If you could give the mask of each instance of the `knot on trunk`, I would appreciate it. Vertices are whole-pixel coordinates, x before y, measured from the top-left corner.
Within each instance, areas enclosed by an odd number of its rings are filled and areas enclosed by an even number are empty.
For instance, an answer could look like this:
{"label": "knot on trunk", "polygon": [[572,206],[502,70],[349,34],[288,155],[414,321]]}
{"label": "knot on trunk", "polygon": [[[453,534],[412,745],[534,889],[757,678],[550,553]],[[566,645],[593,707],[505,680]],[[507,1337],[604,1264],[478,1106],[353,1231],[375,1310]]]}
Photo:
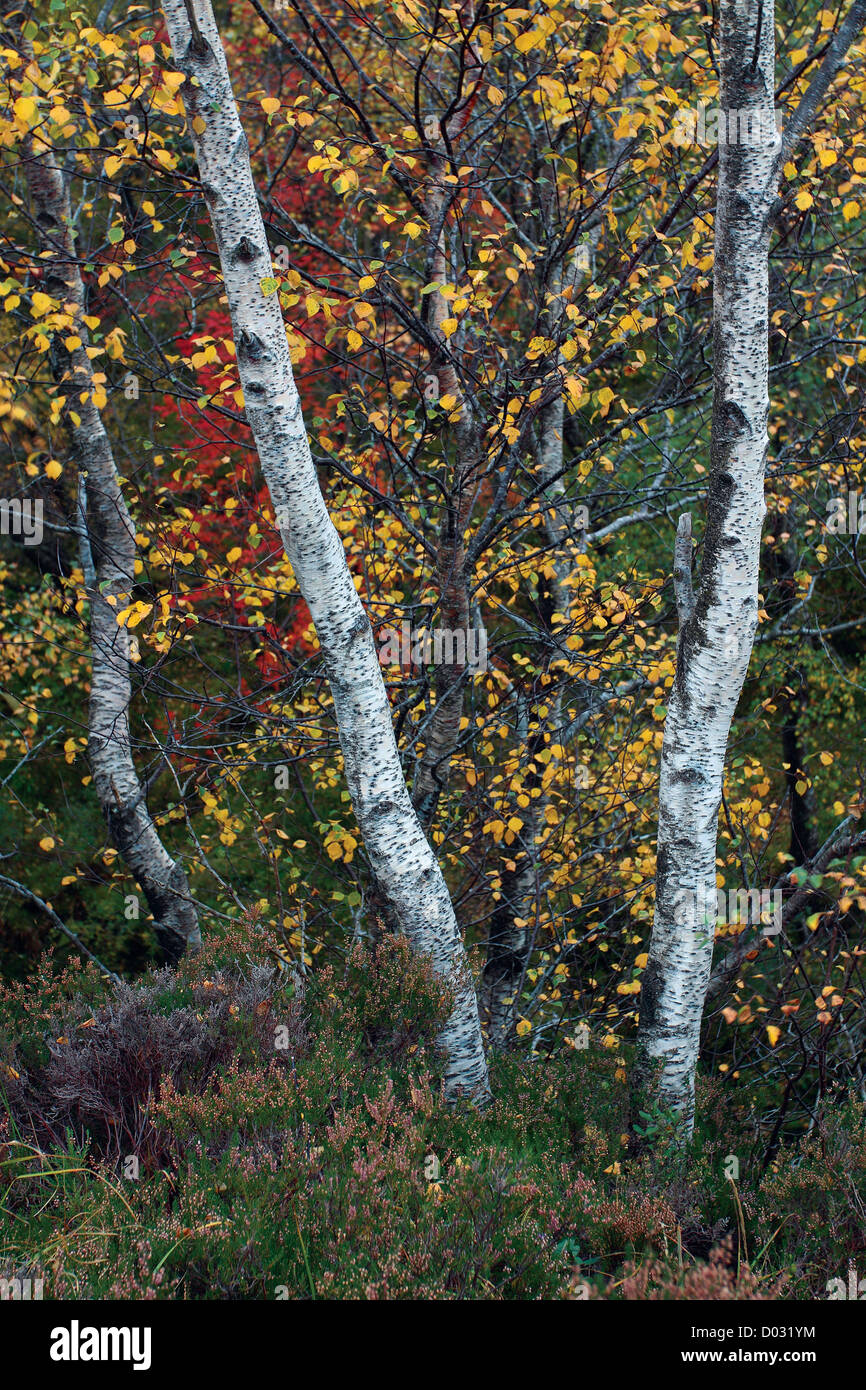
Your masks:
{"label": "knot on trunk", "polygon": [[259,256],[260,252],[258,248],[250,240],[246,235],[243,235],[232,253],[234,261],[247,263],[251,262]]}
{"label": "knot on trunk", "polygon": [[204,64],[208,63],[213,57],[213,52],[208,42],[197,28],[191,39],[187,49],[187,57],[196,59],[199,63]]}
{"label": "knot on trunk", "polygon": [[[266,355],[263,341],[254,333],[242,328],[237,340],[237,352],[239,358],[253,362],[260,362]],[[264,391],[263,385],[251,384],[247,389],[255,391]]]}

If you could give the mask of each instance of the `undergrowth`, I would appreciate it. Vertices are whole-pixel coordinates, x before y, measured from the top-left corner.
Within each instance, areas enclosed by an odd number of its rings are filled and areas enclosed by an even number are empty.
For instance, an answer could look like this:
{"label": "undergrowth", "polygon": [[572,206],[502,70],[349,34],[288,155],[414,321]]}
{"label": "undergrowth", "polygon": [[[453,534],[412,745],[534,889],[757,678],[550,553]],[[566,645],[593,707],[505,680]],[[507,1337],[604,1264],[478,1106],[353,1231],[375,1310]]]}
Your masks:
{"label": "undergrowth", "polygon": [[700,1080],[697,1135],[685,1155],[656,1144],[654,1156],[627,1157],[627,1056],[593,1036],[590,1047],[539,1060],[514,1052],[491,1059],[494,1104],[483,1112],[443,1106],[435,1038],[449,1007],[448,992],[398,937],[354,949],[342,969],[317,968],[303,979],[273,970],[254,925],[238,923],[176,972],[157,971],[117,987],[78,963],[56,970],[48,956],[31,982],[0,987],[0,1276],[43,1276],[47,1298],[273,1299],[277,1298],[766,1299],[827,1296],[827,1283],[865,1260],[866,1146],[863,1105],[848,1096],[833,1097],[804,1142],[781,1151],[763,1174],[748,1124],[716,1081]]}

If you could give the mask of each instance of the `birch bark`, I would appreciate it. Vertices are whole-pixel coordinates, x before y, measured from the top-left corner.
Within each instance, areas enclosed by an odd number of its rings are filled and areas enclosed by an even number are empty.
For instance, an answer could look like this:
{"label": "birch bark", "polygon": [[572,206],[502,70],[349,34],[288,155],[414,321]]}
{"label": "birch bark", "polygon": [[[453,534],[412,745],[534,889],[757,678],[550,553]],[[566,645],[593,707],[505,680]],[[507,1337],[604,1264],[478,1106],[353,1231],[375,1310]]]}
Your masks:
{"label": "birch bark", "polygon": [[720,140],[714,264],[714,371],[708,511],[702,566],[696,594],[691,593],[691,519],[682,518],[677,541],[675,584],[680,621],[675,676],[667,709],[660,775],[655,916],[641,996],[635,1090],[646,1096],[650,1087],[660,1106],[677,1114],[684,1134],[693,1132],[694,1086],[702,1016],[714,945],[717,825],[728,735],[748,666],[757,624],[760,539],[764,513],[764,474],[768,440],[768,260],[771,217],[777,182],[780,141],[774,123],[774,0],[721,0],[719,25],[720,103],[723,112],[748,112],[753,139],[742,141],[742,120],[733,143]]}
{"label": "birch bark", "polygon": [[230,311],[247,414],[287,555],[315,624],[332,693],[350,796],[378,886],[393,919],[418,951],[430,954],[437,973],[450,981],[455,991],[455,1005],[439,1039],[446,1056],[445,1095],[451,1102],[465,1095],[480,1104],[489,1100],[489,1086],[474,987],[447,886],[409,799],[393,731],[390,709],[368,619],[354,585],[341,540],[329,516],[320,488],[301,413],[278,296],[262,294],[261,280],[273,272],[243,133],[210,0],[166,0],[163,7],[176,66],[188,76],[182,89],[205,196],[215,235]]}
{"label": "birch bark", "polygon": [[187,951],[197,951],[202,943],[197,916],[182,863],[172,858],[162,841],[149,813],[132,754],[129,719],[131,693],[129,632],[116,621],[134,587],[135,531],[124,500],[109,439],[97,403],[97,386],[88,352],[89,335],[84,321],[85,299],[72,230],[67,182],[48,148],[40,149],[34,137],[26,148],[24,159],[34,210],[47,291],[62,302],[72,316],[79,345],[70,351],[59,344],[57,334],[51,353],[52,371],[67,400],[65,412],[73,460],[78,467],[80,546],[90,609],[90,634],[92,658],[88,753],[95,790],[115,845],[140,886],[154,917],[155,934],[168,960],[175,962]]}
{"label": "birch bark", "polygon": [[642,987],[634,1090],[637,1096],[654,1092],[660,1104],[678,1114],[685,1137],[694,1125],[694,1079],[713,951],[716,839],[727,739],[748,666],[756,627],[761,527],[765,511],[763,488],[768,436],[768,273],[770,229],[780,169],[813,119],[866,20],[866,1],[855,0],[780,137],[775,131],[774,94],[775,37],[773,0],[721,0],[719,18],[720,105],[727,118],[724,143],[720,137],[714,272],[714,383],[707,527],[698,594],[691,592],[691,518],[681,518],[675,555],[674,579],[679,619],[676,672],[667,713],[660,775],[656,904],[649,958]]}

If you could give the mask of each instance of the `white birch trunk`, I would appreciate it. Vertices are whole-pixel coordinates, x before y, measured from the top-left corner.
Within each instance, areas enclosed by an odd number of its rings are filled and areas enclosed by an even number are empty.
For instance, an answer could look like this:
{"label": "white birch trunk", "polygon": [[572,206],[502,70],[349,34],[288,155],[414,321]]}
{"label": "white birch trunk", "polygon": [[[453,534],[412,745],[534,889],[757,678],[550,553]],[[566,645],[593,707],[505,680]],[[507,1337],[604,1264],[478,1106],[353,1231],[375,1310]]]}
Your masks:
{"label": "white birch trunk", "polygon": [[94,397],[96,385],[87,349],[89,337],[84,320],[84,292],[71,227],[67,182],[48,148],[38,148],[36,136],[29,142],[24,158],[45,271],[45,288],[72,312],[80,345],[68,352],[56,336],[51,353],[53,373],[67,400],[64,414],[79,478],[80,547],[89,601],[92,660],[88,755],[97,796],[115,845],[140,886],[153,914],[156,936],[168,960],[175,962],[187,951],[197,951],[202,943],[196,914],[182,862],[173,859],[164,845],[149,813],[132,754],[129,720],[131,693],[129,632],[115,620],[134,586],[135,531],[121,491],[111,445]]}
{"label": "white birch trunk", "polygon": [[760,121],[761,138],[755,143],[720,144],[715,237],[714,302],[714,382],[708,515],[701,574],[696,596],[691,595],[691,525],[684,517],[678,536],[675,576],[680,623],[675,677],[668,704],[660,776],[655,916],[641,995],[636,1090],[678,1115],[684,1135],[693,1132],[694,1084],[703,1009],[712,960],[715,924],[717,823],[729,731],[747,671],[757,622],[760,538],[764,513],[764,473],[768,439],[768,257],[771,213],[776,191],[779,142],[774,123],[774,21],[772,0],[720,0],[721,109],[749,112]]}
{"label": "white birch trunk", "polygon": [[209,0],[166,0],[163,6],[176,66],[188,76],[182,91],[223,272],[247,414],[288,557],[315,624],[331,688],[350,795],[378,887],[395,922],[418,951],[430,954],[438,975],[451,981],[456,1004],[439,1040],[446,1054],[445,1095],[451,1102],[464,1095],[484,1104],[490,1095],[474,986],[447,887],[409,799],[393,731],[391,713],[369,622],[355,588],[340,537],[329,517],[313,463],[291,368],[287,338],[277,295],[264,296],[259,282],[273,271],[249,162],[247,142],[238,115],[222,46]]}

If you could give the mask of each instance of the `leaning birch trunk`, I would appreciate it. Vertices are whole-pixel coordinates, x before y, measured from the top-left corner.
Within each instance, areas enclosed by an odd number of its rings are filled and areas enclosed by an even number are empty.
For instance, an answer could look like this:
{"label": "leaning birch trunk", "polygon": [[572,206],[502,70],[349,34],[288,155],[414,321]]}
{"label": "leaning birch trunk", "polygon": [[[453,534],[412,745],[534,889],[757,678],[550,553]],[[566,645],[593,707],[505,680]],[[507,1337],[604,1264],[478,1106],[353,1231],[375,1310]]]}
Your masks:
{"label": "leaning birch trunk", "polygon": [[213,225],[231,317],[247,414],[287,555],[316,628],[331,689],[350,794],[378,886],[390,914],[416,950],[430,955],[437,974],[453,986],[456,1002],[439,1040],[446,1055],[445,1096],[451,1102],[464,1095],[481,1104],[489,1099],[489,1083],[473,982],[446,883],[413,809],[402,773],[387,697],[369,623],[348,568],[342,541],[328,514],[311,456],[291,367],[285,327],[276,295],[264,296],[260,283],[272,268],[242,128],[210,0],[167,0],[163,7],[176,66],[188,76],[183,91],[206,201]]}
{"label": "leaning birch trunk", "polygon": [[38,136],[33,136],[24,157],[44,264],[46,289],[69,310],[79,345],[70,351],[60,345],[57,333],[51,352],[53,375],[66,397],[65,419],[79,479],[79,526],[85,583],[89,601],[92,662],[88,754],[95,789],[113,842],[141,888],[154,917],[155,934],[168,961],[176,963],[186,951],[197,951],[202,944],[197,915],[181,860],[174,860],[162,842],[150,814],[133,759],[129,720],[131,693],[129,632],[116,619],[135,587],[135,530],[124,501],[111,446],[98,405],[98,388],[87,352],[89,337],[84,321],[85,299],[71,225],[68,186],[48,147],[39,147]]}
{"label": "leaning birch trunk", "polygon": [[703,1008],[710,974],[715,929],[717,825],[728,736],[749,663],[757,623],[760,539],[764,513],[764,473],[768,439],[768,250],[779,146],[774,120],[774,21],[772,0],[721,0],[719,38],[722,112],[748,112],[755,141],[720,144],[714,263],[714,378],[708,516],[699,586],[691,593],[691,519],[680,518],[674,576],[680,622],[674,681],[667,709],[660,774],[655,913],[648,962],[643,976],[634,1093],[677,1115],[683,1136],[690,1136],[694,1122],[694,1085]]}

